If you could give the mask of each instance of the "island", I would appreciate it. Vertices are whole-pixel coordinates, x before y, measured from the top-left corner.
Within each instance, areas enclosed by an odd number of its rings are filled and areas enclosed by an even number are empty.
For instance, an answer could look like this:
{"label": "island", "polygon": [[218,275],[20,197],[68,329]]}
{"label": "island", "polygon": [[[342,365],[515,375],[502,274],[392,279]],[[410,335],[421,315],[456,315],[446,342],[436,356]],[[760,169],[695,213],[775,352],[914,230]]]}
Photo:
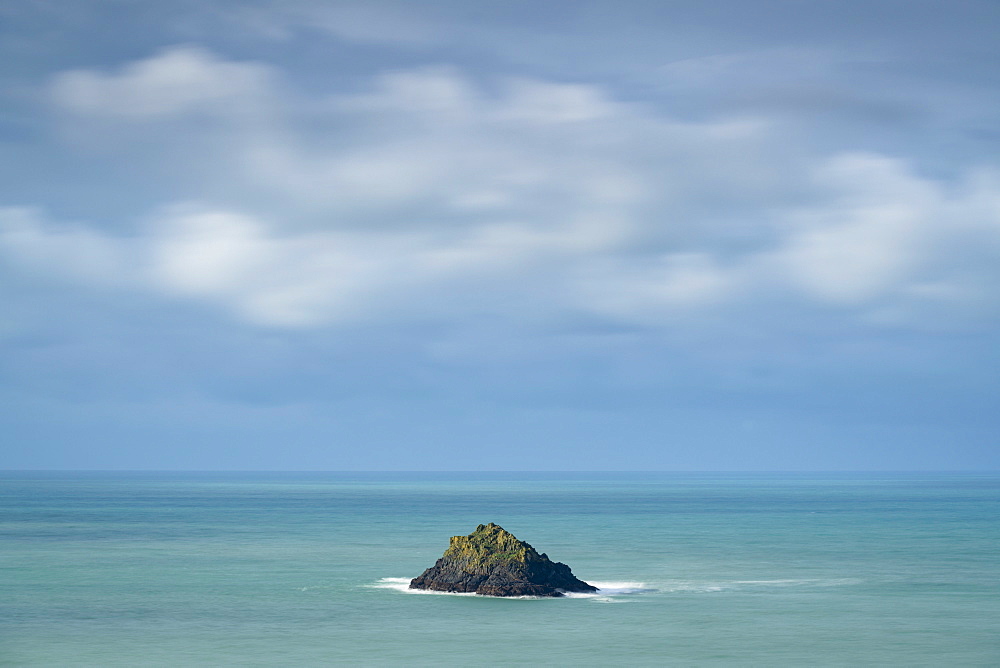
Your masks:
{"label": "island", "polygon": [[443,556],[436,563],[410,582],[409,588],[447,592],[472,593],[486,596],[509,597],[525,596],[552,597],[562,596],[566,592],[596,592],[597,588],[575,577],[567,564],[551,561],[545,553],[540,554],[528,543],[521,541],[498,525],[491,523],[478,525],[473,533],[467,536],[453,536]]}

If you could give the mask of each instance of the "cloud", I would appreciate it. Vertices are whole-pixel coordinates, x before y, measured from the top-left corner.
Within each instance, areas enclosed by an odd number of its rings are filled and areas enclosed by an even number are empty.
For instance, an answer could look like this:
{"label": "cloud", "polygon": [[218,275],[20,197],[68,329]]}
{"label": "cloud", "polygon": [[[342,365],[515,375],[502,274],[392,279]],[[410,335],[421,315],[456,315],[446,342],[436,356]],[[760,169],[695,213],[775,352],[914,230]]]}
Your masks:
{"label": "cloud", "polygon": [[76,113],[102,115],[136,119],[167,116],[195,111],[202,112],[212,111],[233,114],[239,113],[241,104],[257,103],[269,92],[271,69],[261,64],[223,61],[207,50],[196,46],[175,46],[149,58],[126,65],[117,75],[85,70],[76,70],[60,73],[51,83],[51,95],[56,104]]}
{"label": "cloud", "polygon": [[227,173],[245,179],[243,186],[283,198],[287,206],[322,208],[336,213],[342,224],[355,216],[381,212],[379,225],[414,225],[410,218],[416,212],[426,225],[446,225],[479,224],[485,216],[493,216],[492,223],[540,223],[545,216],[550,227],[560,225],[569,217],[600,212],[614,200],[617,208],[640,199],[642,187],[627,164],[591,139],[599,124],[615,122],[614,107],[596,87],[558,85],[520,80],[506,82],[497,95],[489,94],[453,68],[435,67],[378,74],[367,91],[336,96],[327,101],[321,121],[331,129],[312,144],[287,125],[249,136],[231,157],[233,163]]}
{"label": "cloud", "polygon": [[916,175],[904,161],[868,154],[847,154],[835,157],[815,170],[812,179],[828,193],[821,203],[787,214],[788,233],[774,257],[787,273],[790,282],[814,299],[840,305],[857,305],[888,298],[923,297],[947,300],[976,287],[970,284],[968,259],[981,253],[976,248],[997,250],[1000,242],[1000,220],[995,175],[971,174],[952,192],[943,184]]}
{"label": "cloud", "polygon": [[[283,234],[274,226],[244,214],[187,206],[174,208],[158,217],[145,239],[148,256],[146,267],[154,287],[165,294],[217,303],[252,323],[283,327],[306,327],[334,322],[353,323],[362,318],[375,321],[433,317],[455,317],[452,309],[470,305],[469,287],[482,291],[483,296],[501,290],[505,281],[522,279],[529,266],[546,263],[574,249],[560,234],[542,234],[517,225],[486,225],[446,238],[426,230],[372,232],[352,231],[305,231]],[[477,310],[509,316],[513,314],[486,304]],[[530,283],[516,287],[513,292],[532,291]]]}
{"label": "cloud", "polygon": [[198,47],[182,46],[122,67],[116,75],[76,69],[52,80],[53,101],[69,114],[143,120],[162,144],[166,171],[205,173],[199,188],[152,207],[130,235],[113,236],[96,226],[47,224],[37,213],[6,213],[0,250],[25,268],[97,284],[126,283],[159,297],[216,304],[246,322],[273,327],[306,328],[332,324],[431,319],[459,320],[484,314],[505,321],[572,319],[581,313],[664,330],[703,317],[714,320],[779,303],[806,316],[818,307],[854,313],[865,323],[921,317],[921,304],[976,310],[995,302],[995,258],[1000,220],[995,173],[974,170],[951,182],[920,175],[907,160],[875,153],[814,154],[791,147],[781,128],[765,116],[684,122],[642,104],[621,102],[600,86],[525,78],[498,79],[486,87],[451,66],[396,70],[376,75],[365,89],[322,98],[289,96],[255,124],[219,124],[225,142],[197,142],[179,159],[169,151],[182,131],[167,120],[211,112],[226,121],[282,87],[278,72],[260,64],[229,61]]}
{"label": "cloud", "polygon": [[927,251],[928,236],[939,212],[940,193],[935,185],[908,175],[898,162],[872,155],[844,155],[817,169],[816,180],[835,192],[822,205],[789,215],[792,228],[779,253],[793,281],[809,294],[819,299],[848,304],[867,301],[896,288],[915,272]]}
{"label": "cloud", "polygon": [[199,210],[175,210],[158,218],[148,240],[151,254],[149,268],[155,286],[169,294],[214,302],[232,309],[238,316],[259,324],[291,327],[308,326],[350,316],[363,306],[367,293],[391,276],[393,269],[406,270],[400,262],[392,263],[406,254],[399,239],[380,245],[376,239],[327,232],[280,236],[261,222],[249,216],[225,211]]}
{"label": "cloud", "polygon": [[578,84],[560,84],[527,79],[513,79],[508,84],[509,96],[507,105],[497,113],[497,118],[536,124],[554,124],[593,121],[611,117],[621,113],[622,108],[609,100],[601,90],[594,86]]}

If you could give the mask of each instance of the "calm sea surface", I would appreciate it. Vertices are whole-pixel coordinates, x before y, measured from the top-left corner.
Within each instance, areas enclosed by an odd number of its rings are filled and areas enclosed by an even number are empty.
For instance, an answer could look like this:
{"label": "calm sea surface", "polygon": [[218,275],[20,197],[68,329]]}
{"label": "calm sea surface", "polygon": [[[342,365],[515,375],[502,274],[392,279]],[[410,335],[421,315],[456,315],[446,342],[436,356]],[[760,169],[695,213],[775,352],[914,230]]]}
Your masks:
{"label": "calm sea surface", "polygon": [[[642,474],[0,473],[0,666],[310,666],[314,665],[821,666],[1000,666],[1000,474]],[[506,599],[406,592],[405,582],[433,564],[453,536],[492,520],[570,567],[578,577],[602,587],[598,595],[558,599]]]}

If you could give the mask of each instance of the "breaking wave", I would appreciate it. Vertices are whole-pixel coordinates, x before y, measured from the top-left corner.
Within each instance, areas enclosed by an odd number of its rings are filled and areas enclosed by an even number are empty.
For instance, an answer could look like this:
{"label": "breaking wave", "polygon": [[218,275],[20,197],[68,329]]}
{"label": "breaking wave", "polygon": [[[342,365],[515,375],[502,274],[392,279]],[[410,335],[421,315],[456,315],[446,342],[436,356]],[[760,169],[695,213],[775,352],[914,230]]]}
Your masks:
{"label": "breaking wave", "polygon": [[[598,591],[591,593],[566,593],[565,598],[584,598],[604,602],[608,602],[618,597],[655,592],[659,590],[646,587],[645,583],[637,582],[591,582],[594,586],[598,587]],[[408,594],[457,596],[477,596],[473,593],[464,593],[448,592],[414,589],[408,588],[411,578],[385,577],[367,586],[371,588],[396,590]],[[524,596],[508,598],[535,600],[552,600],[548,597],[540,597]]]}
{"label": "breaking wave", "polygon": [[390,589],[409,594],[428,595],[470,596],[475,596],[474,593],[445,592],[419,589],[410,589],[409,585],[412,578],[387,577],[380,579],[374,583],[367,586],[372,588],[385,589]]}
{"label": "breaking wave", "polygon": [[586,598],[595,602],[616,603],[626,602],[626,597],[657,592],[659,590],[648,586],[642,582],[605,582],[593,581],[589,583],[598,588],[598,592],[576,593],[566,592],[565,596],[569,598]]}
{"label": "breaking wave", "polygon": [[[631,581],[590,581],[598,588],[598,592],[576,593],[566,592],[565,599],[588,599],[595,602],[620,603],[633,600],[638,596],[657,593],[664,594],[688,594],[727,592],[745,592],[778,588],[806,588],[846,586],[860,584],[860,580],[856,578],[833,578],[829,579],[786,579],[711,581],[669,580],[657,583],[655,587],[643,582]],[[366,586],[371,588],[395,590],[407,594],[457,596],[476,596],[476,594],[409,589],[410,578],[386,577]],[[552,600],[547,597],[511,597],[511,599]]]}

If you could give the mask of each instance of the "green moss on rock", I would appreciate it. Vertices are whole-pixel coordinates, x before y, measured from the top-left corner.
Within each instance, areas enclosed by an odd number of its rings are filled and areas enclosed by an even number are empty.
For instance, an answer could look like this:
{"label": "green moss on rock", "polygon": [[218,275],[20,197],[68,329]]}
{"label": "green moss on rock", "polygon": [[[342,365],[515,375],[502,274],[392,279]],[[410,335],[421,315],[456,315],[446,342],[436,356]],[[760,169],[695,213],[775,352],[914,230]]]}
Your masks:
{"label": "green moss on rock", "polygon": [[576,578],[567,565],[552,561],[544,553],[540,554],[528,543],[521,541],[497,524],[480,524],[469,536],[452,536],[448,549],[435,565],[411,581],[410,588],[457,592],[473,592],[484,595],[501,596],[560,596],[564,592],[596,592],[596,588]]}

